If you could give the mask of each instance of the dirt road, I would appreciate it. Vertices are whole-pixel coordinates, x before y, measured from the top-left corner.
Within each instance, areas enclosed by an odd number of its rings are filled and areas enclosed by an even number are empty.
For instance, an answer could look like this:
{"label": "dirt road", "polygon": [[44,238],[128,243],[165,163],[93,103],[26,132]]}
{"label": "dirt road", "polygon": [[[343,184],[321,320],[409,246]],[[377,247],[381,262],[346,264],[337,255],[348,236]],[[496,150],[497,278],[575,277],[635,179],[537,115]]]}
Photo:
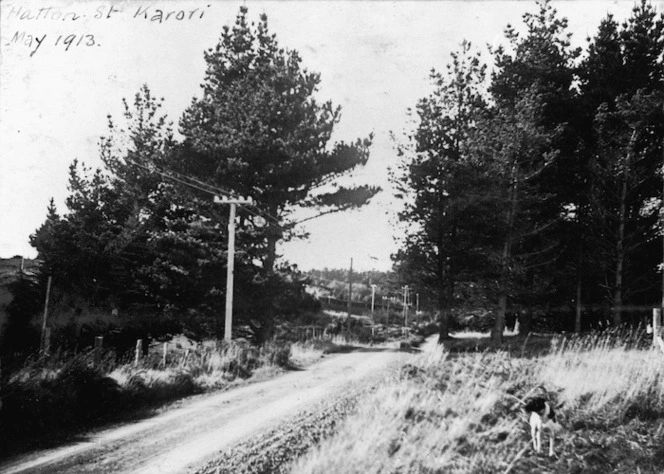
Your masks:
{"label": "dirt road", "polygon": [[51,450],[36,452],[0,463],[0,472],[9,474],[18,473],[180,473],[193,472],[239,443],[265,432],[297,416],[299,412],[330,397],[338,396],[385,375],[387,369],[413,354],[387,349],[376,349],[329,356],[304,370],[293,371],[274,379],[250,385],[226,392],[184,402],[181,406],[153,418],[116,428],[87,435],[78,443]]}

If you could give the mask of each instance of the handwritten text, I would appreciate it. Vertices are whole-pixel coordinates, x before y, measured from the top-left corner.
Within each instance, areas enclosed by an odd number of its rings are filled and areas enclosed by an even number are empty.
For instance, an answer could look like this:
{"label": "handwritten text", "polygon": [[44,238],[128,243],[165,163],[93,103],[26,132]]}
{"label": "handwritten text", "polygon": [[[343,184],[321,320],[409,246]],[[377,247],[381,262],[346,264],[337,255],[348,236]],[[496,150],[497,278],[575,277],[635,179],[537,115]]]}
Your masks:
{"label": "handwritten text", "polygon": [[49,43],[53,46],[62,48],[65,51],[69,51],[70,48],[83,47],[100,46],[93,34],[82,34],[52,35],[44,34],[40,36],[29,34],[24,31],[16,31],[10,40],[10,44],[18,44],[29,48],[31,57],[35,54],[43,44]]}
{"label": "handwritten text", "polygon": [[71,51],[100,46],[108,41],[110,31],[108,27],[101,29],[96,26],[106,22],[112,29],[117,23],[138,22],[149,24],[190,24],[203,21],[212,4],[200,4],[195,7],[191,3],[187,3],[188,8],[176,9],[170,2],[138,3],[105,1],[75,4],[69,2],[53,6],[35,6],[35,3],[8,3],[0,12],[7,25],[11,25],[5,30],[9,35],[2,34],[2,42],[4,46],[27,49],[30,57],[46,49],[59,49],[63,51]]}
{"label": "handwritten text", "polygon": [[[154,22],[161,23],[165,21],[174,20],[180,21],[187,20],[198,20],[203,19],[205,12],[205,8],[197,8],[189,10],[164,10],[150,7],[149,5],[144,7],[138,7],[135,12],[133,18],[140,18]],[[208,4],[206,8],[211,7]]]}
{"label": "handwritten text", "polygon": [[22,5],[13,5],[4,12],[7,20],[30,21],[68,21],[75,22],[83,19],[106,20],[125,14],[129,19],[145,20],[151,22],[162,23],[168,21],[194,21],[203,19],[207,10],[212,5],[190,9],[163,9],[148,5],[122,8],[118,5],[109,4],[96,7],[93,11],[79,10],[67,10],[53,6],[38,8],[28,8]]}

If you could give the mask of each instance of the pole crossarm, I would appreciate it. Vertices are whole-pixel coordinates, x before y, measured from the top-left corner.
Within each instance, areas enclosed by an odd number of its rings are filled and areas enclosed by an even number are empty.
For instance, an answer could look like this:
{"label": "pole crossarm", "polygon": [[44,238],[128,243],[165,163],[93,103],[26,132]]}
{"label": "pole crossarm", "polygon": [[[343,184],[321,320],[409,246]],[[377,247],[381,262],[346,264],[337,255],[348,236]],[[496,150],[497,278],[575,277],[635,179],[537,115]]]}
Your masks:
{"label": "pole crossarm", "polygon": [[254,202],[251,197],[242,197],[244,196],[232,197],[223,196],[221,197],[214,195],[214,204],[227,204],[248,205],[252,205]]}

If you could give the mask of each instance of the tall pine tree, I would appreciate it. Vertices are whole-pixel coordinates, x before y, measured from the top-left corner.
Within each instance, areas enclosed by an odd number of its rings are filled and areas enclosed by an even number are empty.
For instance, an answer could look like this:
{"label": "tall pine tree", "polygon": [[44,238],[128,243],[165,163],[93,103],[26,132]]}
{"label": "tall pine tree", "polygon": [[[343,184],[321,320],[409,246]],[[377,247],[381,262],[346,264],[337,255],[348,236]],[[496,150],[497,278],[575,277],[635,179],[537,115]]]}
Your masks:
{"label": "tall pine tree", "polygon": [[481,91],[484,86],[485,68],[478,55],[470,54],[470,44],[464,42],[460,51],[452,54],[452,60],[445,73],[431,72],[434,90],[430,96],[420,100],[416,107],[417,125],[415,132],[398,145],[398,151],[403,161],[391,179],[405,205],[398,218],[404,225],[405,234],[395,258],[396,267],[408,281],[416,281],[419,286],[436,296],[439,314],[440,342],[449,336],[452,311],[455,307],[455,287],[460,282],[465,282],[472,272],[484,267],[483,255],[476,253],[485,234],[476,232],[487,222],[487,215],[484,211],[485,200],[481,193],[472,192],[485,177],[481,167],[468,159],[464,152],[468,135],[485,106]]}
{"label": "tall pine tree", "polygon": [[340,110],[329,102],[318,103],[315,98],[321,75],[303,69],[298,52],[280,47],[275,34],[270,34],[266,14],[256,24],[249,22],[247,7],[241,7],[233,27],[226,26],[217,45],[205,53],[207,69],[202,88],[202,97],[195,99],[182,117],[180,124],[187,160],[181,165],[183,171],[234,193],[252,196],[266,221],[254,245],[263,249],[261,259],[265,269],[272,272],[277,256],[277,243],[294,235],[291,214],[296,209],[315,209],[320,213],[334,212],[365,204],[380,189],[366,186],[346,187],[335,185],[335,179],[366,163],[369,156],[370,137],[349,143],[341,142],[331,144],[332,133],[340,118]]}

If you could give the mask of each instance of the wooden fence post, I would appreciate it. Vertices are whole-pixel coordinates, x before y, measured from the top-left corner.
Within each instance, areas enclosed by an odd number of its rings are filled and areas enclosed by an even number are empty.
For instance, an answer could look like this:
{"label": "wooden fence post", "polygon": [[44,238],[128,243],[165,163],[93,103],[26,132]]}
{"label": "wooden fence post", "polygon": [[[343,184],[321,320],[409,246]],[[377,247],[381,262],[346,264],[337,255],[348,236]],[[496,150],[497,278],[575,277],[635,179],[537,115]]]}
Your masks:
{"label": "wooden fence post", "polygon": [[662,338],[662,312],[661,308],[653,308],[652,326],[653,340],[653,345],[659,347],[664,352],[664,341]]}
{"label": "wooden fence post", "polygon": [[139,363],[142,353],[142,339],[137,339],[136,343],[135,352],[135,359],[134,364],[136,367]]}
{"label": "wooden fence post", "polygon": [[652,313],[652,329],[651,327],[653,338],[653,345],[657,344],[656,343],[657,332],[659,319],[659,308],[653,308]]}
{"label": "wooden fence post", "polygon": [[166,367],[166,360],[168,343],[164,341],[163,350],[162,363],[163,367]]}
{"label": "wooden fence post", "polygon": [[50,296],[52,280],[52,276],[50,274],[47,281],[46,299],[45,297],[42,325],[42,329],[40,343],[40,355],[45,353],[45,336],[48,313],[49,300]]}
{"label": "wooden fence post", "polygon": [[97,336],[96,338],[95,336],[94,353],[94,367],[98,367],[101,365],[101,361],[103,342],[103,336]]}

